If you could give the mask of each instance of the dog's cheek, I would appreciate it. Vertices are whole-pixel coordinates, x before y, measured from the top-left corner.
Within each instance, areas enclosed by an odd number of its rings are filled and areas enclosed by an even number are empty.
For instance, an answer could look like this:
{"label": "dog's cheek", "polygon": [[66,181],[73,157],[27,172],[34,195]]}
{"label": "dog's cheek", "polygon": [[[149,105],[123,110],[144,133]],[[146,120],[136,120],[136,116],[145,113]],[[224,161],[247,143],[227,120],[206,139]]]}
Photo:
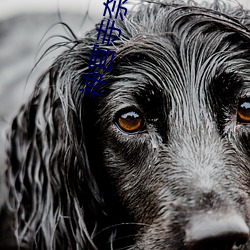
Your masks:
{"label": "dog's cheek", "polygon": [[108,145],[104,152],[104,165],[107,173],[117,192],[122,205],[128,209],[128,211],[133,217],[136,222],[151,223],[157,212],[157,201],[155,192],[157,181],[153,176],[154,167],[156,163],[155,160],[156,158],[152,146],[149,141],[145,140],[144,142],[140,141],[131,141],[123,142],[122,145],[118,145],[114,146]]}
{"label": "dog's cheek", "polygon": [[238,128],[238,135],[233,141],[236,147],[242,151],[244,152],[242,153],[248,157],[249,158],[245,160],[250,160],[250,129],[247,125],[246,127],[242,126],[240,127],[242,128]]}

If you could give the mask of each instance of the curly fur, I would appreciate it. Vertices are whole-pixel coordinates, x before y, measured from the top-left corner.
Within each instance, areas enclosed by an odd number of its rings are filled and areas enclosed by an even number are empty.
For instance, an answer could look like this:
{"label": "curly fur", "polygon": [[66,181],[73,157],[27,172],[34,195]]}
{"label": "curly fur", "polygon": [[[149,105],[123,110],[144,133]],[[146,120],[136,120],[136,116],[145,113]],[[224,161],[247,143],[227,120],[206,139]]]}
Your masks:
{"label": "curly fur", "polygon": [[[9,193],[2,217],[8,227],[2,234],[2,249],[70,249],[143,249],[148,250],[185,249],[185,229],[191,216],[201,211],[238,211],[250,226],[249,193],[249,181],[250,131],[248,126],[236,126],[234,111],[240,95],[249,91],[250,73],[250,19],[248,13],[240,7],[233,7],[218,1],[200,7],[194,1],[169,3],[140,4],[130,11],[124,21],[116,20],[116,25],[122,32],[122,36],[107,47],[96,41],[97,31],[93,29],[82,38],[77,38],[68,44],[69,48],[59,56],[38,82],[31,98],[22,108],[14,120],[10,131],[6,178]],[[94,43],[116,52],[111,72],[96,69],[92,71],[103,73],[107,85],[102,85],[100,91],[105,97],[85,96],[78,90],[86,85],[82,76],[87,76],[89,59]],[[119,130],[113,120],[120,109],[131,107],[141,110],[146,120],[146,131],[134,134],[126,134]]]}

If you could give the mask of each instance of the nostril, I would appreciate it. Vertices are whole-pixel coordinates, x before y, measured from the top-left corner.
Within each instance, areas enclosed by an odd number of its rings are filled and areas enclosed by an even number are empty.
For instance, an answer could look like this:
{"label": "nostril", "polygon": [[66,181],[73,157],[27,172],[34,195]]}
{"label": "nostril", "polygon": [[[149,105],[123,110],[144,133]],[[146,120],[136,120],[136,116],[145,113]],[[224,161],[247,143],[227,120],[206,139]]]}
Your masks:
{"label": "nostril", "polygon": [[234,244],[233,245],[234,248],[232,249],[239,249],[243,246],[245,246],[248,240],[248,235],[242,235],[237,239],[236,239]]}
{"label": "nostril", "polygon": [[189,250],[243,250],[249,238],[245,235],[240,235],[236,234],[234,235],[228,234],[230,235],[222,235],[217,237],[202,239],[204,240],[191,241],[187,243],[187,246]]}
{"label": "nostril", "polygon": [[245,249],[245,246],[248,241],[249,237],[249,229],[244,220],[240,216],[236,214],[230,215],[219,215],[215,214],[211,215],[206,214],[192,217],[186,231],[186,239],[185,239],[188,249],[193,250],[241,250]]}

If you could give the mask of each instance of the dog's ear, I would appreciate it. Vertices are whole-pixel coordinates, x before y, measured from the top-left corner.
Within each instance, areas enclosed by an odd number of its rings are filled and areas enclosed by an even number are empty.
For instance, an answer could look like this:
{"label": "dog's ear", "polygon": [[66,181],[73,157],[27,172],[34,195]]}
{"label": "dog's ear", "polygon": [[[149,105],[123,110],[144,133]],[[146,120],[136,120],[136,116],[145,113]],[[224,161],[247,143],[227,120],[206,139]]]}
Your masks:
{"label": "dog's ear", "polygon": [[[6,206],[12,215],[13,233],[19,246],[27,249],[33,247],[40,249],[67,249],[95,249],[91,236],[95,228],[97,214],[102,208],[102,200],[95,180],[92,174],[88,158],[85,140],[87,114],[86,108],[91,109],[90,105],[85,105],[87,98],[94,98],[89,95],[84,96],[79,90],[84,84],[82,76],[87,74],[89,59],[92,49],[89,45],[95,43],[90,39],[86,41],[77,41],[73,47],[62,54],[37,83],[35,90],[29,102],[22,106],[20,111],[13,121],[12,127],[8,137],[10,144],[8,151],[6,178],[9,194]],[[85,222],[86,217],[89,221]]]}

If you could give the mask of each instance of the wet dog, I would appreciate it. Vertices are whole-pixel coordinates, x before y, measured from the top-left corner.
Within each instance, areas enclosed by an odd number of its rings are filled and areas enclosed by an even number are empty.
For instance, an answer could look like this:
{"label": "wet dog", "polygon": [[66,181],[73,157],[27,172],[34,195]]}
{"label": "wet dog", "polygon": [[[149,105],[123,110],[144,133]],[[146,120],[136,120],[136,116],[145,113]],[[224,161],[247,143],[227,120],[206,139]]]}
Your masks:
{"label": "wet dog", "polygon": [[[24,249],[130,249],[159,250],[250,249],[249,239],[250,211],[250,56],[250,25],[248,13],[239,7],[234,8],[216,1],[210,5],[201,7],[189,1],[189,5],[181,1],[169,4],[159,3],[142,4],[129,11],[123,21],[116,19],[115,26],[123,34],[107,47],[96,41],[97,29],[92,30],[83,38],[77,38],[69,43],[70,47],[59,57],[38,82],[32,97],[22,108],[14,120],[9,135],[10,146],[8,152],[6,179],[9,192],[2,214],[5,225],[2,235],[3,248]],[[104,97],[85,94],[78,89],[85,89],[90,55],[94,44],[98,44],[100,48],[115,51],[111,71],[103,71],[96,66],[93,71],[103,73],[103,80],[108,84],[101,84],[99,92]]]}

